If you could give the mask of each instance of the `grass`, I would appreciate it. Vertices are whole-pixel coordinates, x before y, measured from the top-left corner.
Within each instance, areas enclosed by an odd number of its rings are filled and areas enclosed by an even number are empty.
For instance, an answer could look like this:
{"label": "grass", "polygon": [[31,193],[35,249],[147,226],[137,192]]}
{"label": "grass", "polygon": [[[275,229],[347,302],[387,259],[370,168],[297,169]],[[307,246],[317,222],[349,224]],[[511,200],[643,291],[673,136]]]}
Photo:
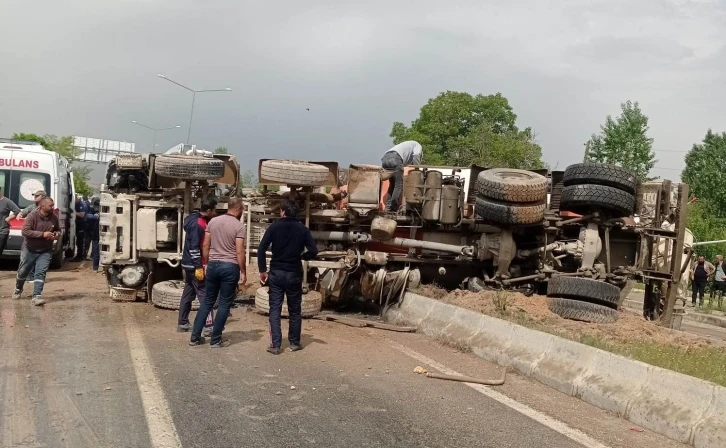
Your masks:
{"label": "grass", "polygon": [[502,316],[520,325],[554,335],[659,367],[702,379],[726,387],[726,348],[713,346],[681,348],[669,345],[634,341],[629,343],[606,341],[597,337],[581,335],[577,336],[571,336],[546,323],[534,322],[523,311]]}

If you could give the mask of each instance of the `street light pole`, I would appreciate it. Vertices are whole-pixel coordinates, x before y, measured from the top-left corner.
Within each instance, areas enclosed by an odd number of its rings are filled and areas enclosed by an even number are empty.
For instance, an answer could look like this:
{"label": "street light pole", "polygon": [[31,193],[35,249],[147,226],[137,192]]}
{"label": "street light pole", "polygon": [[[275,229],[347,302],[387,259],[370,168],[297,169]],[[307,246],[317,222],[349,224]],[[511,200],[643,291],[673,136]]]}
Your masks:
{"label": "street light pole", "polygon": [[187,140],[186,144],[188,145],[189,143],[192,125],[195,100],[196,93],[211,92],[225,92],[232,91],[232,88],[216,89],[210,89],[196,90],[188,87],[169,78],[162,74],[158,74],[157,76],[189,91],[192,92],[193,96],[192,104],[191,108]]}
{"label": "street light pole", "polygon": [[157,131],[161,131],[181,128],[181,126],[177,125],[171,127],[163,128],[154,128],[141,123],[133,119],[132,123],[141,126],[150,130],[152,130],[153,134],[152,152],[155,152],[156,140],[156,135]]}

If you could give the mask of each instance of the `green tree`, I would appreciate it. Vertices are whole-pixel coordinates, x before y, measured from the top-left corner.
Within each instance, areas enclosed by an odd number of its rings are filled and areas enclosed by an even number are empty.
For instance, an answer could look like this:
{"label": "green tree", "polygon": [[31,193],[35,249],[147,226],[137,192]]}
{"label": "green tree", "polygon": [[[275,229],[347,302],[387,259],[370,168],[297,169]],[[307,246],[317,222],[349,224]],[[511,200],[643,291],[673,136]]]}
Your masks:
{"label": "green tree", "polygon": [[535,141],[531,129],[527,128],[523,131],[511,130],[501,133],[496,132],[487,122],[475,128],[468,136],[453,139],[449,145],[449,165],[466,166],[472,163],[491,168],[506,167],[524,169],[540,169],[546,166],[542,160],[542,149]]}
{"label": "green tree", "polygon": [[257,188],[258,184],[257,178],[255,174],[252,170],[246,170],[240,177],[239,188]]}
{"label": "green tree", "polygon": [[77,194],[86,195],[91,195],[94,189],[89,185],[90,176],[90,168],[84,167],[73,166],[80,154],[80,150],[73,145],[73,136],[68,136],[60,137],[51,134],[47,134],[42,137],[36,134],[26,133],[15,133],[11,139],[18,140],[33,141],[40,144],[46,149],[57,153],[65,158],[70,162],[74,176],[74,186]]}
{"label": "green tree", "polygon": [[214,154],[229,154],[228,148],[224,146],[219,146],[214,150]]}
{"label": "green tree", "polygon": [[685,167],[681,175],[682,180],[689,185],[691,194],[699,198],[699,201],[707,201],[711,206],[712,213],[720,217],[726,217],[726,195],[723,191],[723,177],[726,172],[726,133],[718,134],[709,129],[701,144],[695,144],[685,157]]}
{"label": "green tree", "polygon": [[[700,200],[688,206],[687,215],[687,226],[693,234],[695,240],[700,242],[711,241],[726,240],[726,219],[718,217],[716,208],[713,203],[706,199]],[[726,255],[726,244],[703,245],[693,249],[696,254],[705,256],[707,260],[714,261],[716,254]]]}
{"label": "green tree", "polygon": [[649,129],[647,116],[643,114],[637,102],[626,101],[628,102],[621,104],[621,115],[614,120],[611,116],[607,117],[599,135],[593,134],[590,140],[590,150],[588,156],[588,160],[595,162],[613,164],[628,168],[634,171],[642,181],[648,180],[648,174],[657,161],[652,150],[653,139],[648,137],[647,133]]}
{"label": "green tree", "polygon": [[[474,163],[491,166],[505,164],[513,168],[525,168],[540,167],[544,165],[541,159],[541,148],[534,142],[532,131],[528,128],[521,132],[516,125],[517,117],[507,99],[499,93],[492,95],[473,95],[464,92],[446,91],[431,99],[421,108],[419,117],[408,126],[400,122],[394,122],[390,135],[395,144],[408,140],[415,140],[424,147],[424,163],[434,165],[457,165],[464,166]],[[509,147],[519,157],[503,157],[502,149]]]}
{"label": "green tree", "polygon": [[90,177],[90,173],[91,169],[88,167],[81,167],[77,166],[72,169],[73,173],[74,186],[76,193],[85,196],[91,196],[94,192],[93,188],[89,185]]}

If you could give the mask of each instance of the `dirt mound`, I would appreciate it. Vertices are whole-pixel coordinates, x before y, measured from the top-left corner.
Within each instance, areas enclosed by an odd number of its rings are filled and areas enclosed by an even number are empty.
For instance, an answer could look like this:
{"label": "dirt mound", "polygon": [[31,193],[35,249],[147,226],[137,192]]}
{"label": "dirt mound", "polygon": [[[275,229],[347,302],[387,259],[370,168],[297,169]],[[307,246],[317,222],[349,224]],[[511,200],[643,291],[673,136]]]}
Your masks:
{"label": "dirt mound", "polygon": [[702,347],[712,345],[711,340],[695,335],[662,327],[635,314],[627,311],[620,311],[617,323],[611,324],[595,324],[565,319],[551,312],[547,305],[546,297],[536,295],[529,297],[519,293],[508,292],[483,291],[478,293],[462,290],[447,291],[432,285],[423,285],[412,292],[446,302],[467,309],[507,320],[519,324],[574,340],[582,340],[589,337],[605,343],[610,342],[627,343],[637,341],[684,348]]}

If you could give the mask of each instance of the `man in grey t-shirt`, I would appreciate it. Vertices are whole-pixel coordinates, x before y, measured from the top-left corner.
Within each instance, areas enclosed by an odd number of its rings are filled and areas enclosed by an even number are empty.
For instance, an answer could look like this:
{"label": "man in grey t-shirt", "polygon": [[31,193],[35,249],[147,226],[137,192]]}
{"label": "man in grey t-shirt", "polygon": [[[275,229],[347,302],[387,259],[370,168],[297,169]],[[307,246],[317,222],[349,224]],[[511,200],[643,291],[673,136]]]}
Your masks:
{"label": "man in grey t-shirt", "polygon": [[9,235],[10,226],[7,218],[8,218],[11,213],[16,215],[20,213],[20,209],[13,201],[8,198],[3,196],[1,188],[0,190],[0,257],[2,254],[6,246]]}
{"label": "man in grey t-shirt", "polygon": [[718,301],[718,305],[719,309],[722,307],[723,293],[726,292],[726,274],[723,256],[721,255],[717,255],[716,258],[714,278],[712,286],[712,298],[715,293]]}
{"label": "man in grey t-shirt", "polygon": [[246,235],[245,226],[240,220],[243,213],[244,205],[240,198],[231,198],[228,203],[228,212],[224,215],[218,216],[210,220],[206,230],[202,250],[202,257],[208,260],[206,268],[206,287],[204,300],[200,304],[192,329],[190,345],[195,346],[203,343],[204,339],[201,334],[207,315],[218,298],[218,309],[214,320],[210,343],[212,348],[226,347],[230,344],[229,340],[222,340],[222,332],[236,295],[238,283],[244,285],[246,281],[245,239]]}
{"label": "man in grey t-shirt", "polygon": [[404,177],[404,166],[417,165],[421,163],[422,159],[422,147],[417,141],[406,141],[394,146],[384,153],[382,160],[382,167],[389,172],[393,171],[393,176],[389,178],[388,199],[387,198],[386,210],[390,212],[396,212],[398,209],[400,196],[403,189]]}

